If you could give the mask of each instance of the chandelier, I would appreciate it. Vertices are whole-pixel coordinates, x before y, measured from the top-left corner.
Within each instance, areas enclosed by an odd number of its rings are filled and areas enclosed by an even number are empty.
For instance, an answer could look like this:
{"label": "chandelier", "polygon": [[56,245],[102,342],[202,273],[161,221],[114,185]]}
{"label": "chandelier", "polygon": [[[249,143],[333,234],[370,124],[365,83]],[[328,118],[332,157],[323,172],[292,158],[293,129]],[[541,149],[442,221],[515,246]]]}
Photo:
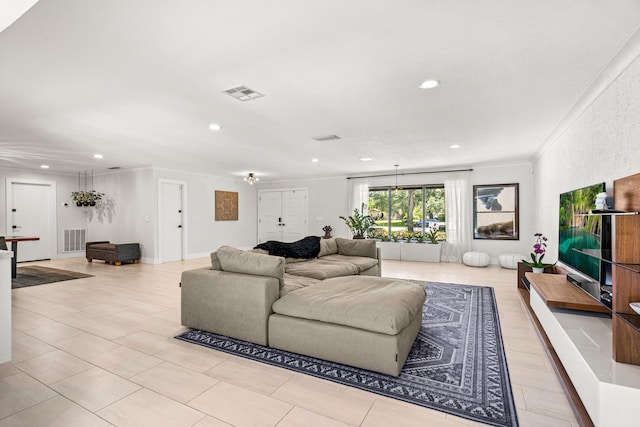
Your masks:
{"label": "chandelier", "polygon": [[253,184],[258,182],[259,180],[260,179],[255,176],[254,177],[254,173],[249,173],[247,177],[244,178],[244,182],[245,180],[249,185],[253,185]]}
{"label": "chandelier", "polygon": [[394,192],[396,192],[396,193],[401,189],[398,185],[398,169],[399,165],[397,164],[394,165],[396,171],[395,172],[395,185],[393,188]]}

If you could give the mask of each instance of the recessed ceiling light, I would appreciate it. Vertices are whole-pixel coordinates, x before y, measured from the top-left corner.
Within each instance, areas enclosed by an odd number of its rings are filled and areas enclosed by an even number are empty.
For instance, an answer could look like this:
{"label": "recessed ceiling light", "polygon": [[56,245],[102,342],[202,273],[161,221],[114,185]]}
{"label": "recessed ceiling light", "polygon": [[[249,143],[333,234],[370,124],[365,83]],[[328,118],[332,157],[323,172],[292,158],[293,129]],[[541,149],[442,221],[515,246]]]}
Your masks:
{"label": "recessed ceiling light", "polygon": [[373,161],[374,159],[370,157],[364,157],[359,159],[361,160],[359,161],[366,162]]}
{"label": "recessed ceiling light", "polygon": [[45,169],[49,169],[49,166],[48,165],[44,165],[44,164],[40,166],[40,168]]}
{"label": "recessed ceiling light", "polygon": [[458,144],[454,144],[449,146],[451,147],[449,148],[454,149],[458,149],[462,147]]}
{"label": "recessed ceiling light", "polygon": [[419,86],[419,88],[424,89],[432,89],[437,87],[440,85],[440,81],[436,80],[424,80]]}
{"label": "recessed ceiling light", "polygon": [[216,123],[213,123],[209,125],[209,129],[214,131],[221,130],[222,126]]}
{"label": "recessed ceiling light", "polygon": [[319,161],[319,159],[315,158],[314,157],[311,161],[314,163],[318,163]]}
{"label": "recessed ceiling light", "polygon": [[103,157],[103,155],[101,154],[95,154],[92,156],[96,159],[102,159]]}

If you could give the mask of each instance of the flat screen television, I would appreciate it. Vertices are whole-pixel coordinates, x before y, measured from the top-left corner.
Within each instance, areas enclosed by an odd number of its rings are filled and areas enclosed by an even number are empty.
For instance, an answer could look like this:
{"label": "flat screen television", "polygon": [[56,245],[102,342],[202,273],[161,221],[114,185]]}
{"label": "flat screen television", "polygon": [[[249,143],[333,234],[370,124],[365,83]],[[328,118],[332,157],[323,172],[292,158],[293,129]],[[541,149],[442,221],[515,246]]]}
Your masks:
{"label": "flat screen television", "polygon": [[[559,215],[559,246],[558,253],[560,262],[577,271],[592,280],[580,280],[580,286],[597,300],[609,306],[611,277],[609,264],[602,261],[598,257],[606,258],[610,257],[611,243],[610,218],[602,215],[588,215],[591,210],[595,208],[595,200],[597,194],[605,191],[605,183],[601,183],[560,194]],[[575,249],[590,253],[597,256],[590,256],[573,249]]]}

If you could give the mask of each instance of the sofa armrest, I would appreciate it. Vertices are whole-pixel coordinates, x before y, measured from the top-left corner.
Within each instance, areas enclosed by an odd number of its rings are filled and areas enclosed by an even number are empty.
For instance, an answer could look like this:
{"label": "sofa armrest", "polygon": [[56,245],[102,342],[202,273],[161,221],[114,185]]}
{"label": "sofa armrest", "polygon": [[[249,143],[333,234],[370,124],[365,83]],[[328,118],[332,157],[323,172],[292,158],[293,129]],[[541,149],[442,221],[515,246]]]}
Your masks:
{"label": "sofa armrest", "polygon": [[181,315],[182,325],[264,345],[268,345],[268,319],[272,312],[272,305],[279,298],[280,284],[277,278],[213,270],[208,267],[183,272],[181,280]]}

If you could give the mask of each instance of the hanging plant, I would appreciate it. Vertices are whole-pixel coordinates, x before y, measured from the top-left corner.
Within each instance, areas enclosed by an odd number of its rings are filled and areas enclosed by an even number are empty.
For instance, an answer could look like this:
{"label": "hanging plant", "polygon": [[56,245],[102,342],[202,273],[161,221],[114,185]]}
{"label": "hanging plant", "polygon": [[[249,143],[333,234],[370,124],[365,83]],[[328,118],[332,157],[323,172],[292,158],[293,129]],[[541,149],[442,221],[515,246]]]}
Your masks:
{"label": "hanging plant", "polygon": [[[101,200],[105,194],[96,191],[92,189],[88,191],[75,191],[71,193],[72,199],[78,207],[85,206],[96,206],[97,202]],[[84,187],[87,188],[87,173],[85,170],[84,177]],[[81,175],[79,171],[78,176],[78,186],[80,189],[81,179]],[[91,187],[93,187],[93,170],[91,173]]]}
{"label": "hanging plant", "polygon": [[105,194],[98,192],[94,190],[88,191],[75,191],[71,193],[72,200],[76,203],[76,206],[95,206],[98,201],[100,201]]}

